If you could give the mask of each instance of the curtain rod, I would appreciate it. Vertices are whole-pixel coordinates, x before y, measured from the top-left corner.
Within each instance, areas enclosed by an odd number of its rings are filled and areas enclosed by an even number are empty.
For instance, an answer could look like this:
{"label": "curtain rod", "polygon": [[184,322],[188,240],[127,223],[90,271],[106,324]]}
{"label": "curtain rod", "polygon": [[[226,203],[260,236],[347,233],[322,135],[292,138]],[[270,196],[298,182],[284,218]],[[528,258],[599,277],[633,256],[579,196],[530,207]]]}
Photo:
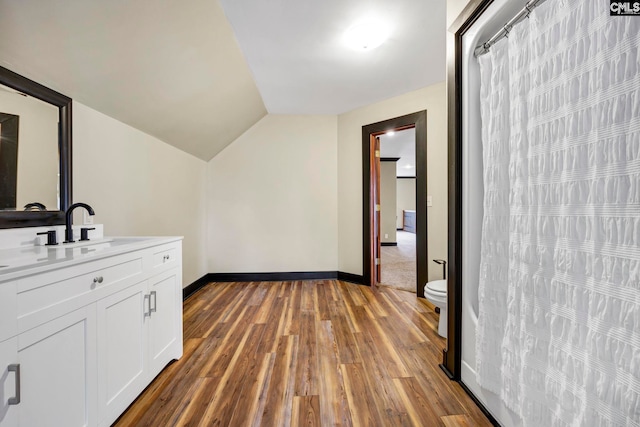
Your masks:
{"label": "curtain rod", "polygon": [[538,6],[547,0],[530,0],[520,12],[513,17],[510,21],[505,24],[501,30],[485,42],[475,48],[474,53],[476,57],[484,54],[488,52],[491,46],[501,39],[508,36],[511,31],[513,26],[518,23],[529,17],[530,13]]}

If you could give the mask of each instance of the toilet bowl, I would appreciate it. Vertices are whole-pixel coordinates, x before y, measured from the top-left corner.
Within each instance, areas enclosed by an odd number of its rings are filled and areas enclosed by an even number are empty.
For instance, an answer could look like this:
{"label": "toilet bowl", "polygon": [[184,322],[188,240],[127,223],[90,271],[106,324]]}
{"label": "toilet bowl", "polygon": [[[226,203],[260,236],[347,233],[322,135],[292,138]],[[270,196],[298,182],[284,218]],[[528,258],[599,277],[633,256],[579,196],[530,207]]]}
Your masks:
{"label": "toilet bowl", "polygon": [[432,303],[432,304],[440,309],[440,313],[438,329],[438,334],[446,339],[447,335],[447,280],[435,280],[427,283],[424,288],[425,298]]}

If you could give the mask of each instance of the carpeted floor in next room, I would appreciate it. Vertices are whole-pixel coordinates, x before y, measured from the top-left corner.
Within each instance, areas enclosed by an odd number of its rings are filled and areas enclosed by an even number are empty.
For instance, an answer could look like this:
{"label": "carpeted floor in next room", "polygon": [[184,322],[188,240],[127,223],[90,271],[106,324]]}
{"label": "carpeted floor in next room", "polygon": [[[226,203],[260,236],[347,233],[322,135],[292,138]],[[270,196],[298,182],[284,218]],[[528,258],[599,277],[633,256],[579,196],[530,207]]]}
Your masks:
{"label": "carpeted floor in next room", "polygon": [[408,291],[416,293],[416,235],[405,231],[397,230],[397,246],[383,246],[381,249],[381,285],[389,286],[396,289]]}

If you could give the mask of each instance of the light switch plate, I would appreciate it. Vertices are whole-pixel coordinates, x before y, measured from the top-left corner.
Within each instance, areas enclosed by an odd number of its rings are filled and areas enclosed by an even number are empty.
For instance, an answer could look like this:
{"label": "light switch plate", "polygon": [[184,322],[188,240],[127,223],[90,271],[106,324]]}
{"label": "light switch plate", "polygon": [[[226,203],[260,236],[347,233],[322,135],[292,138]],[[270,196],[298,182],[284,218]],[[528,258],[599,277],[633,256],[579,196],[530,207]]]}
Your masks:
{"label": "light switch plate", "polygon": [[432,207],[432,196],[427,196],[427,207]]}

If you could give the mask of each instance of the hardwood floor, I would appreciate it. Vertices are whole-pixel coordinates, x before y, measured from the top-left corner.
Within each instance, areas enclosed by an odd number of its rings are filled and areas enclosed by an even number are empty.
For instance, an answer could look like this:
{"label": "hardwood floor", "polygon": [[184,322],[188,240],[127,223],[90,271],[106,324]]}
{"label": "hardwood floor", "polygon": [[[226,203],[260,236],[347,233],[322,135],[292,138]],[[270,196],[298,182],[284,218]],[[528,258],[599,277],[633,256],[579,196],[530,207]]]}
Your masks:
{"label": "hardwood floor", "polygon": [[180,360],[169,365],[117,421],[116,426],[332,426],[491,426],[490,422],[457,383],[450,381],[437,365],[441,362],[444,340],[437,335],[437,315],[413,294],[386,288],[375,289],[327,279],[319,281],[233,283],[211,283],[191,296],[184,304],[184,355]]}

